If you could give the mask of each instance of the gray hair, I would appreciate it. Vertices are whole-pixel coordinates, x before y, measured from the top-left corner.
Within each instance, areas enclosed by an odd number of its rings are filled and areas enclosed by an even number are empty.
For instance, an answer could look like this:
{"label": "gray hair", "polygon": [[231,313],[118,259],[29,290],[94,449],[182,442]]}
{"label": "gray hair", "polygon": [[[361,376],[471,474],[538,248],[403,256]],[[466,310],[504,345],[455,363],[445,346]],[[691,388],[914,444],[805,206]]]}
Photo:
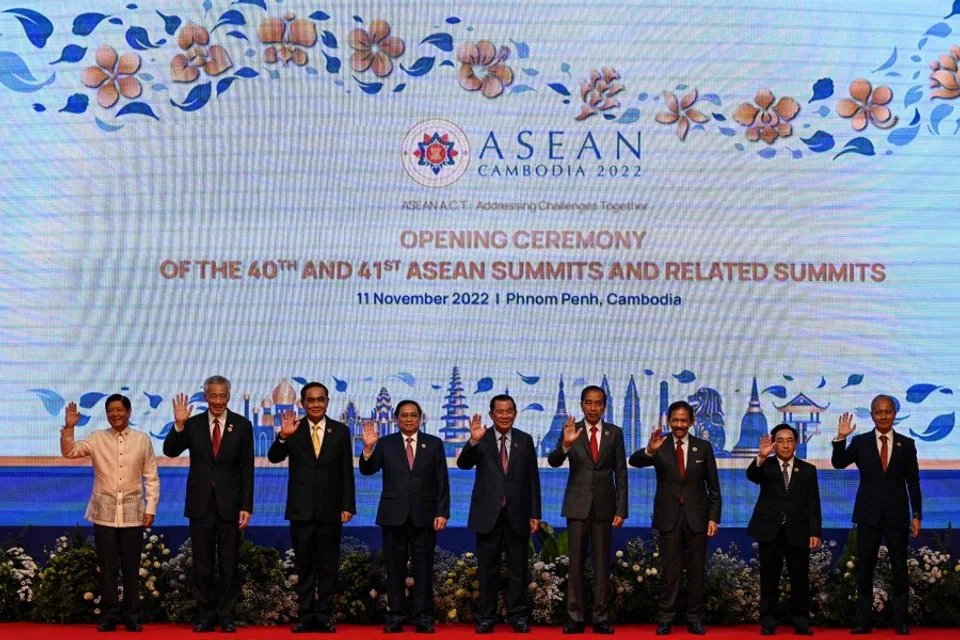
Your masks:
{"label": "gray hair", "polygon": [[204,393],[207,393],[209,385],[225,385],[229,394],[230,391],[231,383],[226,377],[219,375],[214,375],[209,377],[204,381],[203,386]]}
{"label": "gray hair", "polygon": [[890,403],[896,413],[897,408],[897,404],[893,397],[889,395],[885,394],[879,394],[874,397],[871,403],[871,413],[875,406],[878,401],[886,401]]}

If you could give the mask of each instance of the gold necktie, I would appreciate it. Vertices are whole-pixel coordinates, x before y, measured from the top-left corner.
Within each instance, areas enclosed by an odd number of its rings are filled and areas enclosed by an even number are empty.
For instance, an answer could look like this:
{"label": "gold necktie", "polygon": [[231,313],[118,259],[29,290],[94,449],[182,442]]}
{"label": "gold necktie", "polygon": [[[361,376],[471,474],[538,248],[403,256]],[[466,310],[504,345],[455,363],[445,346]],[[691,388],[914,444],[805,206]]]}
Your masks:
{"label": "gold necktie", "polygon": [[313,425],[312,432],[312,439],[315,456],[319,457],[321,449],[321,443],[319,435],[320,425]]}

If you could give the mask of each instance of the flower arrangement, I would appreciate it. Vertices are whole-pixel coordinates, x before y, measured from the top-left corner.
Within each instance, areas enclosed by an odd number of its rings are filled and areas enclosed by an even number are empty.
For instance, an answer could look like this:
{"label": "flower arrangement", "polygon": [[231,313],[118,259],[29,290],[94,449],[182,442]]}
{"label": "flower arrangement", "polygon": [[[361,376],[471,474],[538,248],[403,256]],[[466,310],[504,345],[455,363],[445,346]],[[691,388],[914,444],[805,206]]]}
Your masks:
{"label": "flower arrangement", "polygon": [[181,624],[194,622],[196,617],[196,603],[193,588],[193,556],[191,539],[187,539],[181,546],[176,556],[170,559],[166,566],[161,562],[161,578],[158,584],[162,587],[161,592],[161,600],[168,621]]}
{"label": "flower arrangement", "polygon": [[756,622],[759,618],[759,599],[760,595],[758,563],[754,560],[744,560],[735,544],[731,543],[726,552],[718,548],[707,560],[705,574],[706,621],[711,624],[730,624]]}
{"label": "flower arrangement", "polygon": [[76,622],[92,622],[100,616],[99,601],[100,580],[95,549],[91,541],[84,538],[78,526],[71,537],[61,536],[55,542],[53,550],[47,552],[47,564],[40,574],[39,586],[34,593],[32,615],[36,621],[61,623]]}
{"label": "flower arrangement", "polygon": [[24,619],[33,600],[35,584],[39,577],[39,567],[36,561],[20,546],[8,545],[0,551],[0,620],[7,621],[14,621]]}
{"label": "flower arrangement", "polygon": [[275,548],[256,545],[245,539],[241,545],[239,553],[239,574],[243,577],[237,607],[237,619],[245,624],[262,626],[288,622],[296,615],[297,601],[294,591],[289,588],[284,562]]}
{"label": "flower arrangement", "polygon": [[656,620],[656,614],[662,583],[662,563],[657,542],[648,545],[644,540],[637,538],[627,542],[625,549],[616,551],[612,575],[612,600],[610,604],[611,613],[619,620],[651,622]]}
{"label": "flower arrangement", "polygon": [[141,603],[141,621],[148,622],[162,620],[166,617],[161,597],[162,583],[158,583],[161,578],[165,565],[169,567],[170,550],[165,543],[163,534],[154,534],[151,528],[146,528],[143,534],[144,542],[139,570],[139,596]]}
{"label": "flower arrangement", "polygon": [[357,623],[372,623],[382,620],[383,612],[378,595],[381,587],[382,563],[375,560],[369,548],[356,538],[346,537],[341,541],[339,580],[333,607],[333,620],[338,621],[347,621]]}
{"label": "flower arrangement", "polygon": [[472,622],[476,620],[479,583],[477,575],[477,562],[474,554],[470,552],[458,556],[448,551],[438,550],[435,556],[434,587],[435,610],[438,621],[449,622]]}

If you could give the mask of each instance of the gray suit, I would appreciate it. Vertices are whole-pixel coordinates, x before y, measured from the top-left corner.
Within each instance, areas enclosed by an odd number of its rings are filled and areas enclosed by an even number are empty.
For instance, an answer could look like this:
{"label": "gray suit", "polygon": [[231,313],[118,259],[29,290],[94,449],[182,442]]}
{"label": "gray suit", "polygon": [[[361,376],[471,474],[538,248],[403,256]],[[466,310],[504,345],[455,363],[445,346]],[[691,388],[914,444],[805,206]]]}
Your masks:
{"label": "gray suit", "polygon": [[562,435],[547,460],[552,467],[559,467],[568,459],[570,470],[562,507],[562,515],[567,518],[570,547],[570,559],[567,596],[568,615],[571,621],[583,623],[585,599],[583,577],[588,542],[592,540],[595,577],[593,612],[593,624],[608,622],[607,605],[609,594],[610,555],[612,543],[612,521],[615,515],[626,519],[628,512],[627,467],[622,429],[612,423],[602,422],[599,435],[599,451],[597,461],[592,460],[589,430],[582,419],[576,426],[583,431],[568,452],[564,453]]}

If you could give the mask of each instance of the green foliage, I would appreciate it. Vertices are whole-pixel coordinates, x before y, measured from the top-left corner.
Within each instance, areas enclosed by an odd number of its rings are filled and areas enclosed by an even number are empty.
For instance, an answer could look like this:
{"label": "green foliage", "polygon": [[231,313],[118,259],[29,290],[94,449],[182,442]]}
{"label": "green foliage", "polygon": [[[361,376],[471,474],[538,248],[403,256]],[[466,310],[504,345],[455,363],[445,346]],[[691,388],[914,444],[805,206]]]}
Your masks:
{"label": "green foliage", "polygon": [[99,616],[99,594],[100,582],[95,549],[77,527],[69,540],[64,536],[58,539],[54,550],[49,553],[47,565],[40,574],[40,583],[34,595],[33,619],[43,622],[72,623],[95,621]]}

